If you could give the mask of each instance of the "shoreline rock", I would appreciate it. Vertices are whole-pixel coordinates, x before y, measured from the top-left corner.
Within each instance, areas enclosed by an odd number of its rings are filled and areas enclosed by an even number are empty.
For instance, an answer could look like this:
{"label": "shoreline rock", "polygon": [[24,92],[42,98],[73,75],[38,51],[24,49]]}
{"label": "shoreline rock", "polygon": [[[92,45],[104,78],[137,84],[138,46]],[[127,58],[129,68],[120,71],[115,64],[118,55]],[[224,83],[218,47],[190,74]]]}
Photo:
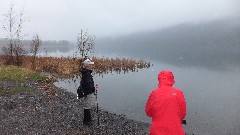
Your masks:
{"label": "shoreline rock", "polygon": [[[76,95],[65,90],[57,87],[52,84],[41,83],[41,82],[28,81],[26,84],[19,84],[22,85],[31,86],[32,91],[24,91],[12,95],[0,96],[0,134],[7,134],[30,135],[34,134],[41,135],[45,134],[52,135],[60,135],[64,134],[68,135],[114,135],[118,134],[125,135],[144,135],[148,134],[149,126],[151,126],[147,123],[135,121],[127,118],[123,115],[118,115],[102,109],[100,109],[98,114],[96,112],[96,110],[92,112],[93,114],[94,124],[91,126],[84,126],[82,121],[83,113],[82,104],[81,100],[76,100]],[[100,124],[97,124],[97,114],[99,116]],[[1,84],[7,85],[6,82]],[[9,85],[12,83],[8,81]]]}

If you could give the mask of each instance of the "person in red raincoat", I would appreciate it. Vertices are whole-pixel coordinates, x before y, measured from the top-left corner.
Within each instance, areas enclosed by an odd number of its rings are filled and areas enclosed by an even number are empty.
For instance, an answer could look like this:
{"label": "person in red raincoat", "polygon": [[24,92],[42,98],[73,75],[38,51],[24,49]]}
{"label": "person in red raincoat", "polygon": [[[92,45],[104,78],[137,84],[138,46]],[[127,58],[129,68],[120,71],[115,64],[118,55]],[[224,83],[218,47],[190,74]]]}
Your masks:
{"label": "person in red raincoat", "polygon": [[182,121],[186,115],[186,104],[183,92],[179,89],[175,88],[172,87],[175,82],[174,77],[171,71],[161,71],[158,75],[158,82],[159,80],[158,88],[152,91],[146,103],[145,110],[145,111],[148,116],[152,118],[152,123],[150,129],[150,135],[185,135],[184,129],[183,129],[182,125]]}

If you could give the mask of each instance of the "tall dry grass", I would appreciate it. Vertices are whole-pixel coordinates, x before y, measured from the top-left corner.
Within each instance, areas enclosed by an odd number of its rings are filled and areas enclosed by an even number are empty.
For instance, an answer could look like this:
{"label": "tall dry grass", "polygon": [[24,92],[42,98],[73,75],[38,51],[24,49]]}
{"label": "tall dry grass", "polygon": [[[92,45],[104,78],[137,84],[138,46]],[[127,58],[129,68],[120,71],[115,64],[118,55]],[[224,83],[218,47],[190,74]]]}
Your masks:
{"label": "tall dry grass", "polygon": [[[39,72],[43,72],[54,73],[58,75],[65,76],[73,76],[80,73],[81,68],[83,59],[79,58],[69,58],[64,57],[60,58],[52,57],[36,57],[34,64],[33,61],[33,57],[29,56],[23,56],[22,59],[22,67],[33,70]],[[119,73],[135,72],[139,69],[146,68],[150,67],[150,63],[143,60],[136,60],[128,58],[101,58],[93,57],[92,59],[95,63],[94,69],[94,73],[99,74],[105,74],[114,72]],[[0,55],[0,64],[5,64],[5,61],[7,57],[3,55]],[[35,66],[32,65],[35,64]]]}

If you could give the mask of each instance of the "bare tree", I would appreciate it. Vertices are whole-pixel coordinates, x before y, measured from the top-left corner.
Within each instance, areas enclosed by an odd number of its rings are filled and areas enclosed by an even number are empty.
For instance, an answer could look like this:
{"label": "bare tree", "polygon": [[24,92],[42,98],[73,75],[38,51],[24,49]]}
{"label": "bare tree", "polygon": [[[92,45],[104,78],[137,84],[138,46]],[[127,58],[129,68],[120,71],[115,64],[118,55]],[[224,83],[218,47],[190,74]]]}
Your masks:
{"label": "bare tree", "polygon": [[41,41],[38,34],[35,35],[35,37],[34,35],[30,45],[31,46],[32,60],[32,69],[35,70],[36,66],[35,68],[35,63],[37,52],[39,48],[41,45]]}
{"label": "bare tree", "polygon": [[81,30],[81,34],[80,32],[77,38],[77,42],[78,50],[80,54],[80,55],[83,59],[84,57],[89,55],[89,53],[93,53],[94,51],[95,40],[95,36],[88,33],[87,31]]}
{"label": "bare tree", "polygon": [[16,61],[17,63],[15,64],[20,65],[21,65],[21,62],[20,57],[28,52],[25,49],[24,51],[23,45],[21,41],[21,40],[27,35],[22,33],[23,25],[26,20],[23,17],[23,10],[22,10],[19,15],[19,18],[16,30],[16,40],[14,45],[15,45],[13,49],[16,57]]}
{"label": "bare tree", "polygon": [[[10,8],[7,14],[4,14],[4,18],[5,18],[3,25],[3,29],[6,31],[7,35],[7,39],[9,39],[9,45],[8,43],[7,47],[3,48],[3,51],[9,56],[9,60],[8,63],[11,64],[15,64],[19,65],[21,64],[20,60],[20,56],[26,53],[26,52],[24,49],[22,43],[21,45],[21,40],[27,35],[22,33],[23,25],[25,23],[26,19],[23,18],[23,9],[18,15],[14,9],[14,4],[10,3]],[[14,61],[14,56],[16,56],[16,61]]]}
{"label": "bare tree", "polygon": [[4,24],[3,22],[3,27],[4,29],[7,33],[7,37],[9,40],[9,46],[4,48],[3,47],[3,52],[7,54],[8,55],[10,55],[10,60],[12,63],[13,59],[13,38],[15,33],[14,30],[15,28],[14,27],[16,23],[16,16],[17,16],[15,11],[13,10],[14,4],[11,3],[10,6],[10,8],[7,14],[4,15],[5,22],[8,22]]}

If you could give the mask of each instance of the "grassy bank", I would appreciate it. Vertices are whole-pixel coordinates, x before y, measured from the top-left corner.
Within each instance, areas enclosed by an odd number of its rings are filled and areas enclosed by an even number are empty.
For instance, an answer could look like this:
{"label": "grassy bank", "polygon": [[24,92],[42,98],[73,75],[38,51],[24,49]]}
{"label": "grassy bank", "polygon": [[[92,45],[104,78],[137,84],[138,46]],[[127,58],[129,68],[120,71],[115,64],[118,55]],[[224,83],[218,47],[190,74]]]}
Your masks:
{"label": "grassy bank", "polygon": [[[42,81],[46,78],[39,73],[31,71],[31,70],[15,66],[12,66],[0,65],[0,96],[3,95],[14,94],[18,92],[25,91],[31,91],[31,88],[27,85],[23,84],[30,80],[35,81]],[[15,85],[12,85],[13,84]]]}
{"label": "grassy bank", "polygon": [[24,82],[28,80],[29,79],[35,80],[36,81],[40,81],[44,79],[44,76],[40,75],[40,73],[35,72],[28,69],[22,68],[17,66],[13,66],[9,65],[10,66],[4,65],[0,65],[0,81],[5,80],[7,80],[19,82]]}

